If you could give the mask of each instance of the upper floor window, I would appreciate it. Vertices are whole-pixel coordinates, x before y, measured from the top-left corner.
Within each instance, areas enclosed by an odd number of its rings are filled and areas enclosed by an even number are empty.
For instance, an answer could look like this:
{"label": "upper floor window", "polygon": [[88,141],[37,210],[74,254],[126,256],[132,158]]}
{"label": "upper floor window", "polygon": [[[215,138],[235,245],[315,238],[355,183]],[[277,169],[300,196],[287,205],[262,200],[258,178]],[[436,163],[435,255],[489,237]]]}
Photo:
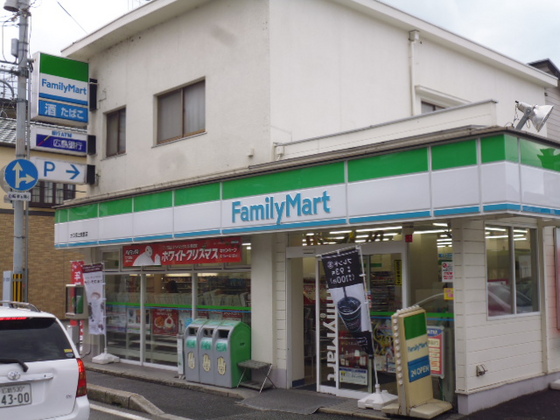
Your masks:
{"label": "upper floor window", "polygon": [[486,235],[488,316],[510,315],[539,311],[539,292],[537,267],[536,230],[527,228],[489,225],[485,229]]}
{"label": "upper floor window", "polygon": [[157,98],[158,113],[157,120],[157,143],[163,143],[196,134],[201,133],[205,131],[205,81],[198,82],[162,95]]}
{"label": "upper floor window", "polygon": [[56,205],[62,204],[64,200],[74,199],[76,195],[76,186],[72,184],[52,183],[54,182],[39,181],[35,187],[31,191],[31,198],[30,207],[37,207],[50,208]]}
{"label": "upper floor window", "polygon": [[126,153],[126,109],[124,108],[110,113],[106,115],[107,130],[106,137],[106,156],[108,157]]}

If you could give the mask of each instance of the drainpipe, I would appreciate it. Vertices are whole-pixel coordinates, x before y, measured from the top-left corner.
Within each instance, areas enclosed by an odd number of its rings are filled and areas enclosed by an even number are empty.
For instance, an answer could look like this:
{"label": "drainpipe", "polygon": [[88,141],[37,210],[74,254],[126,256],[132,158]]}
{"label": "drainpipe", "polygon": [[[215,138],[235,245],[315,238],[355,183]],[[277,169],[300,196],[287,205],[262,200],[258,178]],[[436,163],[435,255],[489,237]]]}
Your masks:
{"label": "drainpipe", "polygon": [[415,88],[416,84],[415,66],[416,56],[416,46],[421,43],[420,38],[420,32],[417,30],[413,30],[409,32],[409,67],[410,89],[410,94],[411,116],[419,115],[420,111],[417,104]]}

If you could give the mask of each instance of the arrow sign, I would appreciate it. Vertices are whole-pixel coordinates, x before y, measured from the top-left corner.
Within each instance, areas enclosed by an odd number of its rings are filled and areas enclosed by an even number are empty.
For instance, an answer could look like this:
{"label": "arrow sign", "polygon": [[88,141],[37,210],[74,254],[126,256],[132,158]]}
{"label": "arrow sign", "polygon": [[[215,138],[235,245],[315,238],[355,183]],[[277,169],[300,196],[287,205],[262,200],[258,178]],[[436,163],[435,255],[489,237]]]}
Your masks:
{"label": "arrow sign", "polygon": [[39,174],[39,179],[52,182],[56,182],[70,184],[86,184],[87,165],[71,162],[33,157],[31,159],[37,167]]}
{"label": "arrow sign", "polygon": [[8,164],[4,170],[4,176],[5,180],[12,189],[19,191],[26,191],[32,189],[36,184],[38,180],[38,169],[32,162],[26,159],[16,159]]}

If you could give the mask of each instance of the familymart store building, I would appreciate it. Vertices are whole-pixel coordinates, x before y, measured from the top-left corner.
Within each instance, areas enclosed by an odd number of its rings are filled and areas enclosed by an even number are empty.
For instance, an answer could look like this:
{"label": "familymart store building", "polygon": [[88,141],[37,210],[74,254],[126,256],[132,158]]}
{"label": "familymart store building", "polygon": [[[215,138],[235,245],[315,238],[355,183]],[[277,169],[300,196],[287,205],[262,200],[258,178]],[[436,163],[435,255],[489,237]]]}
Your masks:
{"label": "familymart store building", "polygon": [[98,200],[93,198],[76,201],[57,209],[56,247],[82,248],[86,261],[105,263],[108,351],[126,362],[177,366],[177,337],[193,319],[241,320],[252,328],[252,359],[273,363],[272,378],[278,387],[304,386],[322,392],[359,398],[372,391],[373,372],[367,358],[337,316],[329,296],[318,255],[334,250],[358,246],[361,252],[370,307],[375,356],[381,388],[396,393],[390,316],[397,310],[417,303],[428,311],[434,396],[451,402],[464,414],[546,386],[560,376],[560,338],[556,297],[556,226],[560,225],[560,145],[510,128],[453,131],[434,139],[428,136],[326,154],[308,159],[272,163],[238,176],[211,182]]}

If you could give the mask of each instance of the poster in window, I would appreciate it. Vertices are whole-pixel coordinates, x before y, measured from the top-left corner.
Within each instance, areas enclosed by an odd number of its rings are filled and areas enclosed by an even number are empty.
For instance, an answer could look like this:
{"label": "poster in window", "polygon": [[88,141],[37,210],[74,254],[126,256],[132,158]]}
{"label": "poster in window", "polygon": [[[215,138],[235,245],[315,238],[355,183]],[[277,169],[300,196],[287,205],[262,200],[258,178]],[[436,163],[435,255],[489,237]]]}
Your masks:
{"label": "poster in window", "polygon": [[362,261],[360,249],[356,247],[319,255],[324,269],[327,282],[327,287],[337,308],[339,316],[347,328],[368,355],[373,355],[372,330],[370,318],[368,300],[366,294]]}

